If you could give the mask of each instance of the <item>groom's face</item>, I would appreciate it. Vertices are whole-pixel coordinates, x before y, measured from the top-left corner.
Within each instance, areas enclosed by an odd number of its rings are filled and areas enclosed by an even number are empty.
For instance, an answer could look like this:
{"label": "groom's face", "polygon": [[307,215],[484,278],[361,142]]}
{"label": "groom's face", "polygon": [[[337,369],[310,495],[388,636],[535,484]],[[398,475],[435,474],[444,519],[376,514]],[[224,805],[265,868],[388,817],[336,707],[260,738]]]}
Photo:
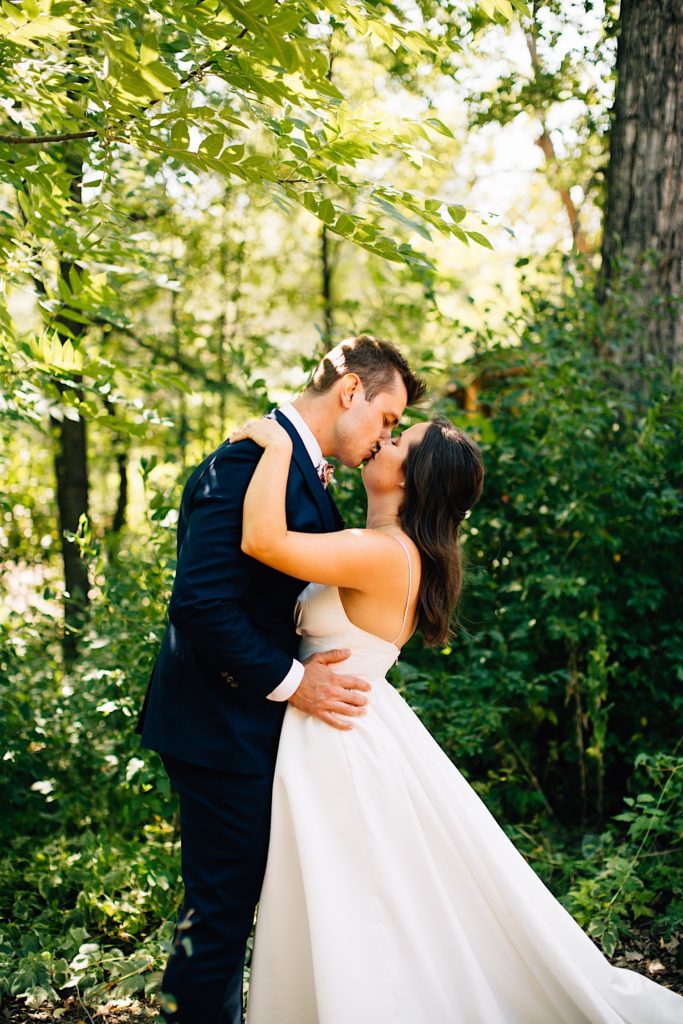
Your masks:
{"label": "groom's face", "polygon": [[396,373],[392,383],[368,401],[364,387],[357,377],[343,396],[345,407],[338,421],[336,433],[336,450],[333,454],[346,466],[356,467],[371,457],[380,445],[390,440],[392,431],[398,424],[407,402],[407,392],[400,375]]}

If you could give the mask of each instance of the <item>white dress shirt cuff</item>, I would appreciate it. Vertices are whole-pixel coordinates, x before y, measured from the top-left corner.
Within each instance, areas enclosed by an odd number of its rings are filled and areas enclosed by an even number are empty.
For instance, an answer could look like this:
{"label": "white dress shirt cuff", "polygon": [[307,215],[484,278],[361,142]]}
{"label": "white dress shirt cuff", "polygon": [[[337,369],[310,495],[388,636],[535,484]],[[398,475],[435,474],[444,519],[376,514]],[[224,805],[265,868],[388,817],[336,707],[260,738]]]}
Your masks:
{"label": "white dress shirt cuff", "polygon": [[294,693],[297,689],[304,675],[304,667],[301,662],[294,660],[290,669],[286,676],[276,688],[267,695],[267,699],[280,702],[287,701]]}

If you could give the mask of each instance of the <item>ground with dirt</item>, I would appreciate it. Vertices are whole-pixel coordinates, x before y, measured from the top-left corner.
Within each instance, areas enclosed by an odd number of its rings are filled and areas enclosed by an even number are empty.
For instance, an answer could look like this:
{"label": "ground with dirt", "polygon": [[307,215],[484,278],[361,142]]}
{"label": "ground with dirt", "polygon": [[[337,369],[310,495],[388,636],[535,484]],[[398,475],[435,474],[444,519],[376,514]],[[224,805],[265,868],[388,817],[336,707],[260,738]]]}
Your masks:
{"label": "ground with dirt", "polygon": [[[0,1024],[94,1024],[150,1024],[161,1019],[154,1003],[145,1003],[135,1000],[116,1000],[97,1007],[89,1007],[71,996],[60,1007],[48,1006],[29,1008],[16,1001],[5,1002],[0,1009]],[[619,950],[610,960],[616,966],[635,970],[683,995],[683,940],[673,939],[667,943],[655,939],[646,932],[634,934],[627,948]]]}

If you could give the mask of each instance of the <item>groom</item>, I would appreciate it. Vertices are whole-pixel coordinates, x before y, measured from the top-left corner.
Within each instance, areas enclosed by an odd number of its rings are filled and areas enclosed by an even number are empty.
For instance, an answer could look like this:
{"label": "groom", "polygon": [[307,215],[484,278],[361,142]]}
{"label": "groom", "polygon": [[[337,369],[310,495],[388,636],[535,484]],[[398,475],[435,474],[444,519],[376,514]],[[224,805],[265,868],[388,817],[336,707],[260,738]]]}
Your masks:
{"label": "groom", "polygon": [[[265,870],[270,822],[271,790],[280,731],[287,702],[337,728],[349,728],[367,700],[368,683],[353,676],[336,674],[330,666],[347,658],[349,651],[333,650],[298,662],[293,608],[305,583],[256,562],[241,552],[242,506],[247,487],[262,450],[251,441],[232,446],[226,441],[194,470],[184,489],[179,516],[177,569],[169,607],[169,624],[153,671],[138,726],[144,746],[159,752],[180,801],[181,860],[185,898],[162,985],[164,1019],[185,1024],[241,1024],[244,957]],[[290,528],[300,532],[331,532],[342,528],[343,521],[326,487],[329,470],[323,456],[333,456],[349,467],[357,467],[389,439],[406,406],[423,397],[424,387],[395,346],[362,334],[343,342],[324,357],[303,394],[274,413],[293,441],[293,455],[287,489],[287,517]]]}

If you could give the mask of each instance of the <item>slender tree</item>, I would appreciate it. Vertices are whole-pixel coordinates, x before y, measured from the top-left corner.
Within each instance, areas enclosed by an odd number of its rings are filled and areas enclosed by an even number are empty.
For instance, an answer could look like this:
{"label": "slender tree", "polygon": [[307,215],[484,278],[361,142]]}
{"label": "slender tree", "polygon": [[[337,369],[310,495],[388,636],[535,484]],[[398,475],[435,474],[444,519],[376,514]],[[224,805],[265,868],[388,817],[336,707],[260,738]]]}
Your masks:
{"label": "slender tree", "polygon": [[[82,517],[87,517],[89,509],[89,488],[86,425],[85,418],[78,407],[84,395],[77,386],[74,392],[77,405],[62,406],[59,415],[51,414],[50,420],[54,441],[55,487],[60,531],[65,583],[63,651],[66,663],[71,662],[76,656],[78,634],[84,625],[87,612],[89,583],[87,566],[75,541],[71,538],[77,533]],[[85,332],[85,321],[65,302],[53,321],[56,335],[62,343],[77,344]],[[74,148],[74,142],[62,143],[65,149],[64,166],[68,179],[71,204],[80,204],[82,198],[83,158]],[[63,296],[79,290],[81,270],[78,263],[65,254],[60,254],[57,285]],[[67,393],[64,385],[58,384],[61,394]],[[75,375],[76,386],[80,378]]]}
{"label": "slender tree", "polygon": [[683,28],[683,3],[679,0],[622,0],[617,60],[617,82],[607,181],[607,195],[602,253],[602,276],[598,294],[604,300],[612,287],[627,294],[636,327],[632,333],[631,350],[617,353],[619,360],[639,367],[656,366],[669,370],[680,361],[683,348]]}

